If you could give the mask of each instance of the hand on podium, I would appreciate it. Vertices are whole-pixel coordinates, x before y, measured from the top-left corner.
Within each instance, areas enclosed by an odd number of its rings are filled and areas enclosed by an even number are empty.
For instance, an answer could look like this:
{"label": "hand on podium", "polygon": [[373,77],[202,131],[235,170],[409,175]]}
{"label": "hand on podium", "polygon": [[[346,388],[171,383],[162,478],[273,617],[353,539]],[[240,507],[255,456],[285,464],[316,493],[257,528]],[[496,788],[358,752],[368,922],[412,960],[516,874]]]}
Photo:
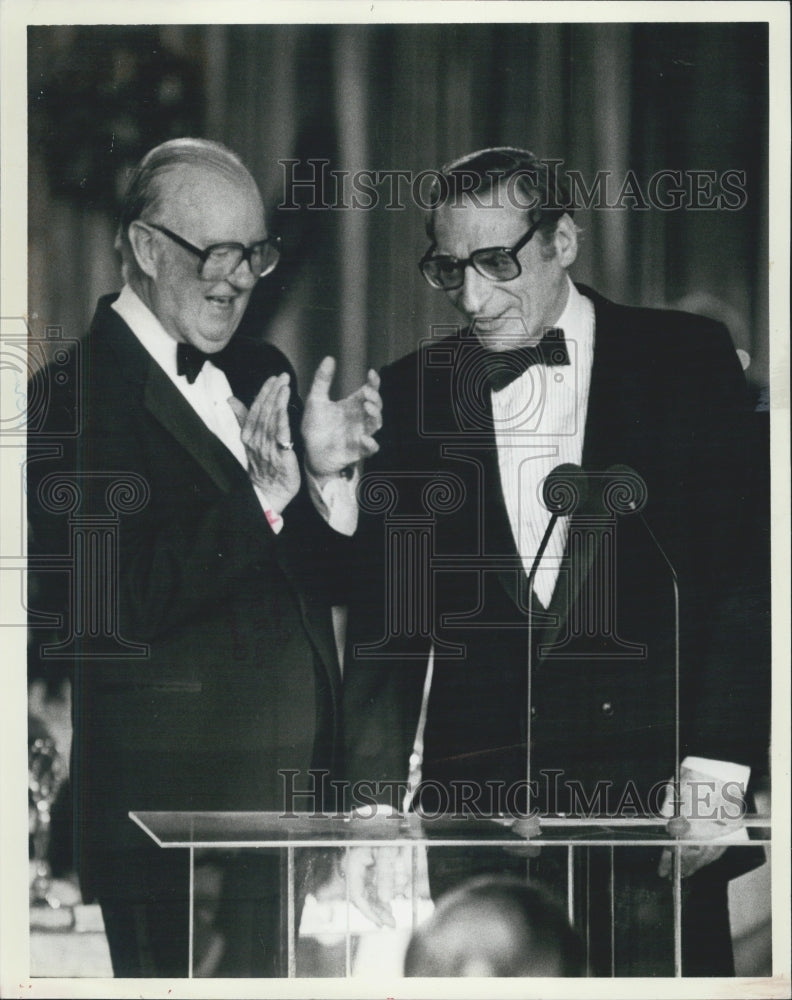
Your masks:
{"label": "hand on podium", "polygon": [[[683,765],[680,774],[680,802],[679,815],[687,821],[686,830],[679,835],[679,839],[710,840],[709,844],[690,844],[681,848],[681,875],[686,878],[720,858],[730,843],[747,840],[747,831],[744,824],[744,783],[723,780]],[[674,849],[666,848],[662,853],[658,869],[660,877],[671,878],[673,869],[672,860]],[[673,783],[669,782],[661,812],[663,816],[674,817]]]}
{"label": "hand on podium", "polygon": [[396,923],[391,906],[395,893],[396,868],[399,857],[399,847],[354,847],[348,853],[345,868],[345,874],[349,899],[363,915],[378,927],[395,927]]}

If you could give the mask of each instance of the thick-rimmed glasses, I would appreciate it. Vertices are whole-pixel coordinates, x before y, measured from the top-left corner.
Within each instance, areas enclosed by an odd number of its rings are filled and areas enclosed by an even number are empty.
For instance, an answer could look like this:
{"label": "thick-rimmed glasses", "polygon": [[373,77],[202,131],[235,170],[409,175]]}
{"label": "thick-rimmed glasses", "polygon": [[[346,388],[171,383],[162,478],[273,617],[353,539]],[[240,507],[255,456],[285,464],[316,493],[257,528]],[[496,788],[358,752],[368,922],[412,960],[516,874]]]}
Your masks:
{"label": "thick-rimmed glasses", "polygon": [[435,245],[431,246],[419,263],[420,270],[427,282],[434,288],[447,291],[459,288],[463,285],[465,268],[470,265],[486,279],[497,282],[509,281],[520,275],[522,270],[516,254],[531,240],[540,224],[541,220],[532,225],[524,235],[511,247],[491,247],[476,249],[467,259],[460,259],[450,255],[434,255]]}
{"label": "thick-rimmed glasses", "polygon": [[199,258],[198,274],[201,279],[208,281],[218,281],[225,280],[233,274],[243,261],[247,261],[253,276],[256,280],[273,271],[280,259],[281,243],[280,238],[273,236],[246,247],[240,243],[232,242],[213,244],[204,249],[200,249],[166,227],[152,222],[144,223],[162,233],[181,247]]}

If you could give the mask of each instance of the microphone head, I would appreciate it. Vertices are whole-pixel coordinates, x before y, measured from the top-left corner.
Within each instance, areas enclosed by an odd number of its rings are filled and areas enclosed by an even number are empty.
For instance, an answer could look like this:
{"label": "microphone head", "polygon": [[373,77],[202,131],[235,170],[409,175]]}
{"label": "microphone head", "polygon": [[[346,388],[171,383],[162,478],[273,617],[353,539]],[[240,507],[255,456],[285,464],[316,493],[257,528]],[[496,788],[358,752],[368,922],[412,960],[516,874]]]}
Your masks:
{"label": "microphone head", "polygon": [[562,463],[554,468],[544,480],[542,491],[542,501],[545,507],[550,513],[558,516],[571,514],[586,499],[588,492],[588,484],[586,474],[581,466],[571,463]]}
{"label": "microphone head", "polygon": [[620,515],[638,513],[645,507],[648,496],[648,489],[645,481],[641,475],[630,466],[621,463],[610,466],[606,472],[607,484],[604,491],[603,499],[607,508],[613,513]]}

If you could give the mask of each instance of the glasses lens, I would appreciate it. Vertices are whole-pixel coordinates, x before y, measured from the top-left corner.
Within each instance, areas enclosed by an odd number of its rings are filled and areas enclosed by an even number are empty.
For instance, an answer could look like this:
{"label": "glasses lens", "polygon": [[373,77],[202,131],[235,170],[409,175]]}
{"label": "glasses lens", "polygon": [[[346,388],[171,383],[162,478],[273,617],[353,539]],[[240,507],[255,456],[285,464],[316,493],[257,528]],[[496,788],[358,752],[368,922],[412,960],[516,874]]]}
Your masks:
{"label": "glasses lens", "polygon": [[455,258],[449,257],[437,256],[424,261],[422,265],[422,271],[429,284],[436,288],[448,290],[459,287],[463,282],[463,268]]}
{"label": "glasses lens", "polygon": [[251,250],[250,259],[251,270],[255,277],[261,277],[271,272],[275,268],[279,261],[280,255],[280,241],[273,238],[255,245]]}
{"label": "glasses lens", "polygon": [[204,262],[201,277],[209,281],[218,281],[226,278],[235,271],[241,262],[244,250],[238,245],[230,244],[214,246]]}
{"label": "glasses lens", "polygon": [[503,281],[512,279],[520,273],[520,269],[513,257],[503,249],[488,249],[473,253],[471,260],[476,270],[486,278],[497,281]]}
{"label": "glasses lens", "polygon": [[248,252],[238,244],[224,244],[213,247],[204,263],[201,275],[205,280],[212,281],[224,280],[236,271],[244,257],[248,260],[253,277],[257,279],[273,270],[280,259],[279,240],[271,239],[253,245]]}

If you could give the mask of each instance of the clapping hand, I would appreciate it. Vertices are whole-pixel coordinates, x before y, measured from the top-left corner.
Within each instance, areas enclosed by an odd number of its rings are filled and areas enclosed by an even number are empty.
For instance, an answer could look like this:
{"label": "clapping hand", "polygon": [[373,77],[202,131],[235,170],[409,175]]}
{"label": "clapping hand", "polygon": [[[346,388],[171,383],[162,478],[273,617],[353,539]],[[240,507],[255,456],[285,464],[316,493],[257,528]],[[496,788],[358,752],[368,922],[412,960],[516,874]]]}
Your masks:
{"label": "clapping hand", "polygon": [[306,400],[301,430],[305,445],[306,467],[317,479],[337,475],[351,465],[376,453],[379,447],[373,436],[382,426],[382,402],[379,393],[379,377],[375,371],[369,370],[365,384],[341,401],[331,401],[329,393],[336,367],[334,358],[326,357],[317,368],[311,389]]}
{"label": "clapping hand", "polygon": [[298,462],[293,450],[287,410],[290,394],[288,373],[283,373],[266,380],[249,410],[235,396],[228,400],[241,428],[241,438],[246,450],[249,466],[248,471],[251,481],[266,497],[275,513],[280,514],[297,493],[300,485],[300,474]]}

